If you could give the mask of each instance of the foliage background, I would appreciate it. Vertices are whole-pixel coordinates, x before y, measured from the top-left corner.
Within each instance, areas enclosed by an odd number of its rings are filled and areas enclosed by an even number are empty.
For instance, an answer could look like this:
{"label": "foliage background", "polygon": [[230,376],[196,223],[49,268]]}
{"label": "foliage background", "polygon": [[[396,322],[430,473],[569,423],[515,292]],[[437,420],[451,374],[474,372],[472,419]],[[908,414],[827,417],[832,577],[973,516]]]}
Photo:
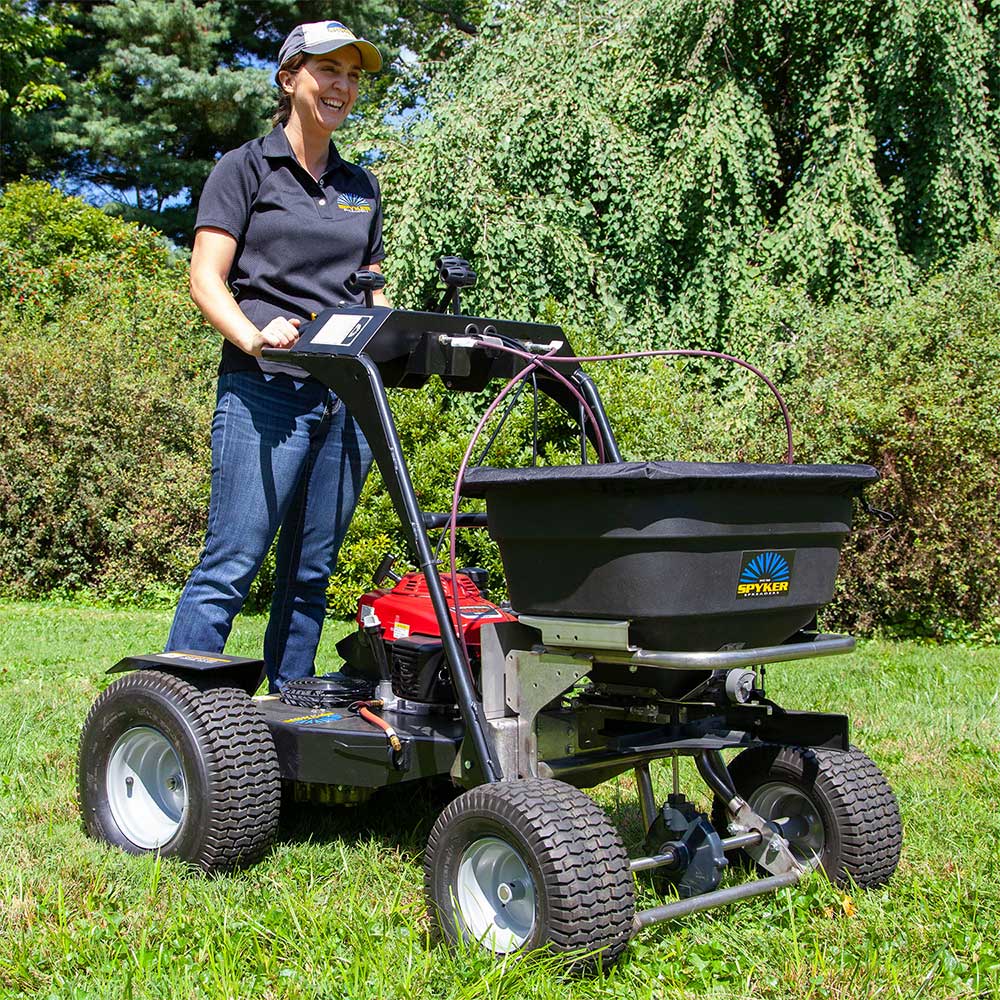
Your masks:
{"label": "foliage background", "polygon": [[[528,0],[495,6],[359,3],[349,23],[378,31],[397,56],[337,145],[374,166],[386,192],[389,279],[396,303],[421,307],[434,288],[430,261],[443,250],[473,259],[481,285],[465,299],[469,311],[562,323],[578,350],[692,346],[729,349],[776,375],[792,406],[800,461],[870,461],[885,477],[870,498],[900,515],[890,527],[862,516],[845,558],[840,593],[824,624],[911,634],[990,637],[998,632],[997,458],[998,240],[991,221],[1000,209],[997,114],[1000,19],[989,5],[945,0],[788,0],[776,5],[644,0],[629,4]],[[0,29],[20,74],[3,94],[0,314],[0,591],[20,596],[83,591],[112,600],[170,600],[200,548],[208,479],[207,433],[218,344],[187,299],[183,243],[197,194],[217,152],[264,130],[272,95],[265,63],[289,24],[326,14],[313,3],[178,0],[96,4],[0,0]],[[781,430],[767,392],[713,363],[654,363],[602,368],[597,374],[628,457],[777,460]],[[444,509],[478,401],[435,389],[397,396],[397,416],[425,508]],[[384,551],[401,548],[387,498],[373,477],[345,547],[330,606],[345,615]],[[92,194],[97,183],[118,194],[102,212],[17,178],[23,170],[48,178],[58,162],[67,169],[62,186]],[[524,461],[528,415],[519,413],[496,460]],[[499,569],[484,537],[468,534],[462,559]],[[570,455],[571,441],[543,414],[551,462]],[[121,218],[151,223],[176,238],[173,244]],[[253,601],[267,594],[266,570]]]}

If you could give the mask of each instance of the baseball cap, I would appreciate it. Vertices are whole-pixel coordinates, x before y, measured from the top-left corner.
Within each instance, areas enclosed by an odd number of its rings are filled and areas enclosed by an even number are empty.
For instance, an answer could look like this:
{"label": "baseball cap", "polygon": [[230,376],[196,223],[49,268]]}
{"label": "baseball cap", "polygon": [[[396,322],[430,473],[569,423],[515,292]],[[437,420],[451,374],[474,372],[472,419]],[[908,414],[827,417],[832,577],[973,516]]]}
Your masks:
{"label": "baseball cap", "polygon": [[347,45],[353,45],[360,52],[362,68],[368,72],[376,72],[382,67],[382,58],[378,49],[371,43],[358,37],[340,21],[331,20],[302,24],[298,25],[289,33],[281,47],[278,58],[279,69],[291,58],[299,53],[326,54]]}

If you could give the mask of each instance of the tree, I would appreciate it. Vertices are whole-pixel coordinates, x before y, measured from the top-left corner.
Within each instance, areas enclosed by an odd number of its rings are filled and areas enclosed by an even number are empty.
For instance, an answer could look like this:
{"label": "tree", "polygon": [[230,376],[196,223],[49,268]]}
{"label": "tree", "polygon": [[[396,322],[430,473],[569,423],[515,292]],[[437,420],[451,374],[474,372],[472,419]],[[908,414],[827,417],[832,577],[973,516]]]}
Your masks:
{"label": "tree", "polygon": [[170,201],[199,193],[217,152],[260,132],[270,100],[270,82],[264,69],[226,65],[217,52],[227,41],[227,28],[216,4],[197,6],[190,0],[162,3],[157,0],[131,0],[97,7],[90,14],[94,30],[107,40],[92,71],[67,83],[68,107],[55,126],[54,140],[68,155],[66,173],[118,200],[130,195],[132,218],[158,225],[172,236],[184,231],[187,221],[186,206],[170,207]]}
{"label": "tree", "polygon": [[61,88],[53,82],[54,75],[65,67],[49,54],[59,46],[63,33],[61,27],[34,13],[25,0],[0,0],[0,160],[5,176],[9,171],[28,172],[32,161],[31,148],[21,127],[25,119],[41,108],[62,102],[65,96]]}
{"label": "tree", "polygon": [[[90,0],[78,3],[37,0],[33,5],[38,24],[62,24],[61,35],[51,28],[46,40],[55,46],[64,67],[51,66],[53,80],[65,91],[66,101],[55,101],[56,90],[38,94],[35,111],[13,126],[14,140],[22,150],[32,146],[34,154],[5,160],[0,180],[10,181],[26,173],[62,181],[64,187],[100,201],[130,219],[154,225],[180,240],[190,238],[195,204],[217,155],[267,131],[276,99],[272,76],[279,44],[294,24],[328,17],[329,5],[318,0]],[[383,0],[351,0],[338,6],[339,15],[360,33],[374,34],[395,16],[395,8]],[[376,77],[359,103],[360,112],[384,98],[392,73]]]}
{"label": "tree", "polygon": [[496,7],[479,36],[433,68],[424,112],[401,133],[381,136],[393,283],[414,290],[407,301],[416,305],[426,292],[427,259],[444,250],[473,257],[482,276],[477,306],[536,316],[549,295],[581,317],[598,301],[609,321],[629,315],[637,339],[670,339],[709,346],[726,342],[733,302],[761,281],[803,286],[817,302],[859,298],[878,304],[896,298],[933,262],[952,257],[1000,206],[1000,133],[997,116],[998,16],[985,4],[947,0],[786,0],[778,4],[652,0],[605,4],[566,0],[530,0]]}

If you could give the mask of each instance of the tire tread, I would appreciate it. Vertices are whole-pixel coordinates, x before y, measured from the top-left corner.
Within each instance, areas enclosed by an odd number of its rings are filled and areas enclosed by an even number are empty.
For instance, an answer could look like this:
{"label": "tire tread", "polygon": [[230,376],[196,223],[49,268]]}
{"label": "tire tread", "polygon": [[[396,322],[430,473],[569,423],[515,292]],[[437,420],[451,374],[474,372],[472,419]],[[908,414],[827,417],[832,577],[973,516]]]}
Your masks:
{"label": "tire tread", "polygon": [[434,898],[434,868],[450,825],[469,812],[495,816],[525,837],[542,872],[550,910],[546,942],[554,951],[585,953],[610,964],[621,954],[631,937],[634,908],[634,885],[625,848],[605,812],[584,793],[565,783],[548,779],[518,779],[476,787],[451,803],[439,817],[429,837],[425,863],[425,885],[431,919],[438,922],[447,937],[454,931],[444,923]]}
{"label": "tire tread", "polygon": [[280,801],[280,776],[276,749],[263,715],[246,692],[236,687],[199,687],[180,677],[160,671],[135,671],[113,682],[94,702],[84,725],[80,741],[79,795],[82,805],[90,793],[83,787],[85,769],[83,765],[89,731],[114,702],[151,696],[164,700],[188,723],[203,760],[207,777],[208,821],[194,852],[183,856],[187,862],[208,872],[228,871],[255,863],[265,854],[277,830]]}
{"label": "tire tread", "polygon": [[[852,884],[865,888],[881,886],[890,879],[898,864],[902,841],[902,826],[897,800],[884,774],[867,755],[854,746],[846,751],[791,746],[769,745],[746,749],[730,763],[730,773],[740,794],[744,795],[767,780],[783,780],[797,776],[801,783],[818,788],[830,803],[839,832],[840,848],[837,858],[823,865],[831,881],[844,888]],[[716,801],[713,820],[718,829],[726,829],[725,807]]]}

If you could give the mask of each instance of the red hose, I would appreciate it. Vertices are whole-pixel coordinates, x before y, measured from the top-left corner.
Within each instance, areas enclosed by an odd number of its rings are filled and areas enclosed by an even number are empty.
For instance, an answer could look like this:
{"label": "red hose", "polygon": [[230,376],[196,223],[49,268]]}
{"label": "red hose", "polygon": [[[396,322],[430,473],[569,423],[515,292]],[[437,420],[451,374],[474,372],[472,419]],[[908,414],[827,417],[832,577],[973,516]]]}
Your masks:
{"label": "red hose", "polygon": [[402,744],[394,729],[382,718],[373,712],[363,704],[357,705],[357,711],[360,717],[384,731],[389,742],[393,750],[400,753],[402,749]]}

